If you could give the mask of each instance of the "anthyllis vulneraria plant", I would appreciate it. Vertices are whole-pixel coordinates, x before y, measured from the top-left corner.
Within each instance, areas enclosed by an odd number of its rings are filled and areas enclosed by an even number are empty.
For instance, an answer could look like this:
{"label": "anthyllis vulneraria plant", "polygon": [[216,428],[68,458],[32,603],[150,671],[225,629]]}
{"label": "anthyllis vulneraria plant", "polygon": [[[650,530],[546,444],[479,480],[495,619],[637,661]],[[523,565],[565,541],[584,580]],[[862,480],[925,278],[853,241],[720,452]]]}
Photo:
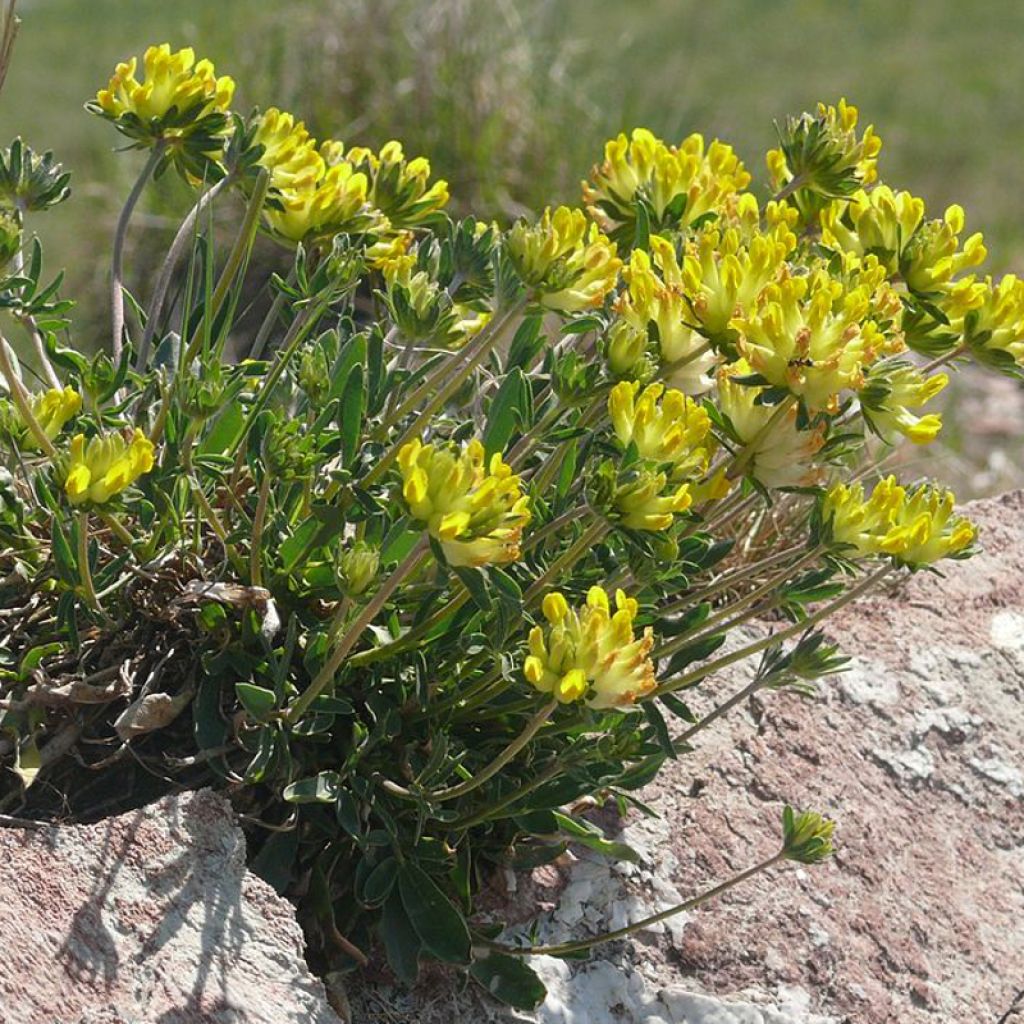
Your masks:
{"label": "anthyllis vulneraria plant", "polygon": [[[940,484],[897,480],[882,468],[895,442],[930,443],[943,425],[929,404],[967,358],[1012,375],[1024,365],[1024,281],[979,276],[985,249],[956,206],[931,219],[920,199],[878,183],[879,139],[845,101],[786,122],[767,162],[775,195],[760,197],[733,147],[694,134],[674,146],[641,129],[612,140],[583,185],[583,204],[505,226],[446,217],[447,186],[394,141],[378,151],[316,138],[289,112],[231,110],[233,83],[189,51],[160,46],[120,66],[89,107],[148,154],[114,239],[114,350],[87,360],[76,345],[58,280],[47,284],[38,242],[22,257],[27,217],[68,197],[67,174],[17,141],[0,159],[0,219],[5,265],[0,302],[31,361],[1,343],[3,472],[0,478],[0,750],[8,770],[0,810],[25,816],[90,817],[140,803],[170,786],[220,785],[247,824],[254,869],[296,901],[323,969],[349,969],[382,950],[397,977],[410,983],[427,957],[458,966],[512,1004],[531,1005],[544,991],[518,956],[575,953],[655,921],[543,950],[500,935],[473,910],[480,883],[499,866],[538,866],[580,842],[613,857],[630,854],[572,809],[586,796],[644,809],[632,794],[751,693],[789,687],[805,693],[844,662],[819,629],[830,614],[882,582],[970,554],[976,533]],[[125,302],[120,258],[132,209],[153,172],[176,171],[196,190],[195,203],[148,288]],[[786,807],[778,852],[656,919],[678,912],[785,860],[814,864],[831,852],[832,824]],[[249,317],[248,259],[260,231],[284,248],[291,270],[271,281],[261,324]],[[720,669],[759,654],[752,681],[738,692],[719,694]],[[212,203],[236,209],[233,239],[214,237]],[[701,719],[682,700],[695,686],[709,690]]]}

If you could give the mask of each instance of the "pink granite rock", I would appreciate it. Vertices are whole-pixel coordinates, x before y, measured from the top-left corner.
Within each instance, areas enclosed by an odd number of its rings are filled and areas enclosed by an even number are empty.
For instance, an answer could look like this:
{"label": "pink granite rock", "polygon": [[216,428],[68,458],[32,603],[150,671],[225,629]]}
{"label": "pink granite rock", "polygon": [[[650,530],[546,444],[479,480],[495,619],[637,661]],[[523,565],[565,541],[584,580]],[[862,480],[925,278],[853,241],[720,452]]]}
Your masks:
{"label": "pink granite rock", "polygon": [[245,843],[227,802],[208,790],[164,799],[153,806],[91,825],[0,831],[0,1022],[13,1024],[339,1024],[320,983],[311,976],[303,959],[303,938],[291,906],[245,868]]}

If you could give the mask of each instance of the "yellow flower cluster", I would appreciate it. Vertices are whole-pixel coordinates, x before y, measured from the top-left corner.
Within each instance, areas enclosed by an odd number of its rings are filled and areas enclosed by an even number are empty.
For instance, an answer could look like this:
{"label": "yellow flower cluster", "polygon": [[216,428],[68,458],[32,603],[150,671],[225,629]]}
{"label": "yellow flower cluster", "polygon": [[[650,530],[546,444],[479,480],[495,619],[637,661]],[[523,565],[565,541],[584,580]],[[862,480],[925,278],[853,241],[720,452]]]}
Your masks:
{"label": "yellow flower cluster", "polygon": [[904,345],[899,335],[887,335],[872,318],[874,296],[865,285],[848,291],[822,267],[802,276],[785,275],[763,290],[753,311],[736,322],[741,335],[737,346],[754,371],[771,384],[801,398],[810,411],[835,411],[838,407],[838,396],[844,390],[861,388],[864,368],[882,355],[901,351]]}
{"label": "yellow flower cluster", "polygon": [[654,666],[650,656],[654,641],[649,626],[639,638],[633,633],[638,604],[621,590],[616,591],[614,612],[606,591],[596,586],[589,590],[585,605],[574,609],[560,592],[551,592],[544,598],[542,609],[549,627],[534,626],[529,635],[529,654],[524,663],[524,676],[540,692],[553,694],[562,704],[584,699],[591,708],[627,710],[656,686]]}
{"label": "yellow flower cluster", "polygon": [[[366,174],[338,155],[338,144],[326,143],[319,148],[303,123],[288,113],[271,108],[259,117],[253,137],[254,143],[264,148],[257,162],[269,170],[272,192],[264,213],[268,229],[281,240],[294,243],[322,241],[342,232],[363,232],[388,229],[388,220],[369,203],[369,182]],[[324,151],[333,158],[330,163],[324,156]]]}
{"label": "yellow flower cluster", "polygon": [[119,434],[92,437],[87,443],[84,434],[77,434],[72,440],[64,485],[67,496],[72,505],[80,505],[85,503],[102,504],[123,491],[143,475],[149,472],[154,464],[154,444],[137,428],[128,441]]}
{"label": "yellow flower cluster", "polygon": [[[364,172],[370,182],[370,198],[373,205],[383,213],[395,228],[414,226],[421,223],[444,208],[449,200],[448,183],[441,179],[429,185],[431,170],[429,161],[422,156],[407,161],[401,143],[393,140],[384,145],[377,155],[364,148],[350,150],[346,158]],[[333,158],[325,153],[329,164]]]}
{"label": "yellow flower cluster", "polygon": [[129,115],[133,115],[152,128],[154,138],[180,136],[198,127],[206,115],[226,113],[233,97],[235,84],[229,76],[217,77],[212,63],[207,59],[196,61],[194,51],[188,47],[172,53],[168,44],[148,47],[143,58],[144,77],[142,83],[136,79],[137,61],[135,57],[117,65],[107,88],[97,92],[96,103],[102,112],[115,121]]}
{"label": "yellow flower cluster", "polygon": [[522,492],[520,480],[495,452],[485,467],[485,450],[480,441],[474,438],[461,451],[413,440],[402,447],[398,459],[403,479],[403,496],[412,517],[423,523],[430,534],[440,542],[446,558],[453,566],[478,566],[509,563],[519,558],[522,530],[530,521],[528,499]]}
{"label": "yellow flower cluster", "polygon": [[709,389],[712,383],[708,375],[718,358],[707,339],[694,328],[692,311],[683,289],[683,275],[673,244],[661,236],[651,236],[651,254],[638,248],[633,251],[625,274],[626,287],[616,300],[615,308],[620,320],[613,327],[608,348],[609,364],[615,374],[625,376],[636,372],[637,364],[644,353],[649,335],[653,332],[657,338],[660,377],[673,386],[687,393],[698,394]]}
{"label": "yellow flower cluster", "polygon": [[[48,440],[53,441],[64,427],[67,422],[78,413],[82,405],[82,398],[71,386],[66,386],[62,389],[53,388],[34,396],[31,401],[31,412]],[[37,442],[29,432],[24,443],[30,448],[37,448]]]}
{"label": "yellow flower cluster", "polygon": [[731,425],[736,438],[746,453],[746,472],[766,488],[804,487],[819,484],[823,472],[813,461],[825,442],[825,428],[821,424],[802,430],[798,424],[798,410],[792,406],[780,414],[775,406],[757,403],[756,399],[763,389],[735,381],[750,374],[751,366],[740,360],[719,370],[717,378],[717,405]]}
{"label": "yellow flower cluster", "polygon": [[901,434],[917,445],[929,443],[936,438],[942,427],[941,414],[933,413],[917,416],[911,410],[920,409],[941,392],[949,382],[948,374],[938,373],[927,377],[914,367],[901,361],[894,364],[883,362],[876,364],[868,370],[860,399],[865,418],[875,431],[888,441],[895,434]]}
{"label": "yellow flower cluster", "polygon": [[721,336],[731,327],[734,319],[750,308],[767,284],[776,279],[788,256],[796,244],[796,237],[783,222],[774,230],[764,233],[756,233],[745,243],[741,237],[740,230],[734,227],[723,231],[714,226],[704,230],[687,245],[682,281],[694,316],[708,337]]}
{"label": "yellow flower cluster", "polygon": [[983,359],[998,364],[1024,367],[1024,280],[1008,273],[996,283],[989,277],[977,282],[972,275],[955,283],[941,304],[953,331],[964,334],[967,343],[975,353]]}
{"label": "yellow flower cluster", "polygon": [[981,233],[973,233],[960,247],[960,237],[965,227],[965,213],[959,205],[953,205],[946,209],[943,219],[926,221],[918,229],[905,249],[900,268],[901,275],[911,291],[927,295],[948,285],[956,275],[967,269],[978,266],[988,257]]}
{"label": "yellow flower cluster", "polygon": [[621,262],[612,243],[592,224],[588,226],[584,212],[562,206],[554,210],[546,209],[539,223],[516,222],[507,237],[507,250],[517,272],[525,284],[537,291],[541,304],[553,310],[572,312],[599,306],[616,285]]}
{"label": "yellow flower cluster", "polygon": [[954,513],[955,498],[952,493],[923,484],[908,491],[891,476],[878,482],[867,498],[861,485],[848,486],[838,482],[826,492],[822,506],[822,516],[834,542],[854,549],[857,554],[866,557],[887,555],[912,568],[927,566],[945,557],[956,557],[965,553],[976,537],[976,528],[968,519]]}
{"label": "yellow flower cluster", "polygon": [[859,110],[842,99],[836,106],[819,103],[816,116],[807,115],[787,122],[780,147],[769,151],[766,160],[774,189],[794,192],[799,189],[827,198],[848,196],[860,186],[871,184],[877,179],[877,159],[883,144],[870,124],[859,137],[857,131]]}
{"label": "yellow flower cluster", "polygon": [[750,176],[730,146],[717,140],[707,144],[700,134],[691,134],[677,146],[669,146],[648,130],[637,128],[628,138],[624,133],[606,143],[603,162],[592,169],[590,179],[582,183],[583,197],[592,218],[609,234],[632,228],[636,219],[636,200],[642,199],[649,204],[658,226],[683,227],[691,225],[704,215],[724,212],[750,183]]}
{"label": "yellow flower cluster", "polygon": [[650,384],[642,389],[640,383],[623,381],[614,387],[609,396],[608,407],[610,419],[617,437],[624,448],[633,443],[642,459],[661,464],[671,464],[674,474],[690,476],[705,472],[710,458],[709,437],[712,424],[708,413],[692,399],[677,390],[665,388],[661,383]]}

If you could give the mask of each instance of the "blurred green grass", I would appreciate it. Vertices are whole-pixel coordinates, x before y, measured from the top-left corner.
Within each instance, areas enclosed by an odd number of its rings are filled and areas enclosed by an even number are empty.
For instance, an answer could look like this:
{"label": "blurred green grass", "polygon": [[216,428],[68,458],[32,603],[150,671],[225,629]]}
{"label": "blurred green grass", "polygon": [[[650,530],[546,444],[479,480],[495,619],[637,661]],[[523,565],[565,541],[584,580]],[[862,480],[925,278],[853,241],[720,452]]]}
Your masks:
{"label": "blurred green grass", "polygon": [[[880,173],[887,183],[923,196],[933,214],[955,201],[967,209],[968,230],[985,232],[993,273],[1017,270],[1024,255],[1024,193],[1017,183],[1024,128],[1020,50],[1024,37],[1024,4],[1009,0],[967,6],[953,0],[729,0],[713,4],[691,0],[384,0],[178,0],[21,0],[22,25],[9,78],[0,100],[0,142],[20,133],[35,149],[52,148],[73,172],[73,200],[29,225],[45,240],[50,269],[68,268],[66,292],[79,300],[75,341],[88,351],[105,340],[105,289],[112,224],[142,160],[139,154],[114,154],[120,140],[109,126],[81,110],[116,64],[153,41],[192,46],[238,80],[237,109],[281,104],[307,119],[315,133],[373,146],[398,137],[410,154],[425,154],[452,186],[454,212],[505,219],[556,202],[578,202],[579,180],[599,156],[606,137],[641,124],[673,141],[694,130],[733,142],[763,190],[763,152],[775,143],[773,121],[843,95],[857,103],[884,139]],[[168,181],[134,223],[134,282],[145,290],[147,267],[188,196]],[[971,454],[969,439],[955,447],[972,464],[983,464],[990,442]]]}

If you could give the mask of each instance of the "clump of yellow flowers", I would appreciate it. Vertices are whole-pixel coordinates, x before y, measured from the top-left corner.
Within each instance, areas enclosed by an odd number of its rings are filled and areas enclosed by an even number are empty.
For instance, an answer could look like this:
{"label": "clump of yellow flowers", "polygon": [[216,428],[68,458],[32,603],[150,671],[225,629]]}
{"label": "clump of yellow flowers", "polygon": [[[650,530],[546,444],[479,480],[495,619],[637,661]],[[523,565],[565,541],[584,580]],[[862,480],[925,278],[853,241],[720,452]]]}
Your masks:
{"label": "clump of yellow flowers", "polygon": [[77,506],[86,503],[101,505],[120,494],[141,477],[152,470],[154,463],[154,445],[139,429],[135,429],[128,440],[119,434],[93,437],[87,441],[83,434],[77,434],[71,441],[64,488],[71,505]]}
{"label": "clump of yellow flowers", "polygon": [[634,621],[638,612],[637,602],[619,589],[614,594],[614,608],[605,590],[595,586],[588,591],[585,604],[577,608],[570,607],[563,593],[553,591],[544,596],[542,608],[549,627],[534,626],[529,633],[529,654],[524,663],[524,673],[528,681],[542,693],[552,693],[562,704],[584,699],[594,709],[618,708],[628,709],[655,687],[655,671],[650,655],[654,642],[652,631],[648,626],[639,638],[635,636]]}
{"label": "clump of yellow flowers", "polygon": [[[576,814],[580,799],[635,790],[749,694],[828,676],[842,665],[818,623],[887,578],[971,555],[977,532],[943,485],[881,472],[894,445],[932,445],[957,407],[943,404],[965,362],[1019,377],[1024,367],[1024,279],[984,274],[985,246],[957,205],[932,213],[921,198],[881,182],[880,138],[845,100],[785,121],[759,181],[731,144],[694,133],[676,142],[641,128],[609,140],[573,205],[552,205],[508,223],[450,215],[448,183],[395,139],[379,147],[315,136],[297,115],[274,106],[245,115],[231,109],[234,83],[192,52],[162,45],[120,65],[89,107],[147,153],[113,237],[111,351],[89,360],[65,344],[68,304],[42,281],[39,246],[19,261],[27,218],[67,197],[67,175],[17,143],[0,153],[0,310],[36,348],[24,365],[0,335],[0,576],[6,581],[3,628],[27,649],[0,663],[6,736],[0,799],[15,810],[41,750],[83,741],[39,774],[72,805],[123,780],[100,777],[127,751],[192,785],[244,786],[253,853],[302,899],[316,889],[323,934],[386,948],[400,977],[412,981],[418,959],[436,956],[485,978],[503,958],[473,959],[497,943],[471,931],[465,909],[495,858],[539,865],[575,842],[621,853]],[[133,210],[150,177],[173,169],[194,192],[193,204],[154,273],[122,274]],[[812,864],[832,851],[832,823],[788,810],[778,857]],[[118,688],[86,711],[29,700],[30,686],[48,674],[95,693],[115,673]],[[152,696],[186,716],[150,725],[161,736],[125,735],[121,712]],[[758,655],[747,688],[730,693],[722,669]],[[253,258],[259,233],[278,243],[269,284]],[[681,698],[698,685],[706,690],[700,720]]]}
{"label": "clump of yellow flowers", "polygon": [[403,479],[402,495],[411,515],[424,524],[430,535],[439,541],[449,563],[456,566],[477,566],[513,562],[519,557],[521,533],[530,520],[528,497],[522,494],[521,482],[496,451],[487,461],[482,443],[474,438],[460,451],[412,440],[399,451],[398,460]]}

